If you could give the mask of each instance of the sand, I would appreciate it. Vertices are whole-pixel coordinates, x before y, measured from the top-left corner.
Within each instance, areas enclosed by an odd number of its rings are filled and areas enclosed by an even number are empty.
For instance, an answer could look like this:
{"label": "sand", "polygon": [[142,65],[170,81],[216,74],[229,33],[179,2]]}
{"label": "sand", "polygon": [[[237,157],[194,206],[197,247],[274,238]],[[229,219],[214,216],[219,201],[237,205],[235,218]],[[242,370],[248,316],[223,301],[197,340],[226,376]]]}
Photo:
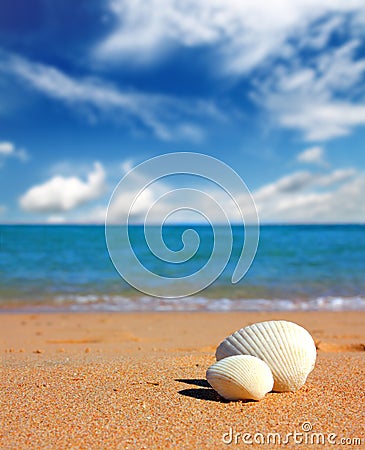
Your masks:
{"label": "sand", "polygon": [[[279,448],[365,448],[365,350],[365,312],[334,313],[308,312],[304,313],[100,313],[0,314],[2,368],[1,391],[2,425],[0,447],[4,449],[166,449]],[[318,347],[317,365],[304,386],[296,393],[270,393],[260,402],[228,402],[221,399],[205,381],[206,368],[213,363],[216,345],[229,333],[250,323],[270,319],[283,319],[295,321],[310,330]]]}

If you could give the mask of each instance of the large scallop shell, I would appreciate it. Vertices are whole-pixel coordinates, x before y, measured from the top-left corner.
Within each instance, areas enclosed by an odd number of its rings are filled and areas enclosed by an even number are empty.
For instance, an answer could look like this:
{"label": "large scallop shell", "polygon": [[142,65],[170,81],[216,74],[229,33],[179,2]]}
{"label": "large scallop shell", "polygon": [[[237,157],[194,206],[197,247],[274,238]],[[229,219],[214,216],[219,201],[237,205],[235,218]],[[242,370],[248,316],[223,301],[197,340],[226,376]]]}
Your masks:
{"label": "large scallop shell", "polygon": [[237,331],[225,339],[218,347],[216,351],[216,359],[219,360],[234,355],[250,355],[255,356],[266,362],[271,369],[274,379],[274,390],[279,392],[290,391],[295,391],[304,385],[309,374],[314,368],[316,357],[316,349],[315,344],[309,332],[302,327],[294,323],[282,320],[280,321],[268,321],[254,324]]}
{"label": "large scallop shell", "polygon": [[263,398],[267,392],[271,391],[274,383],[273,377],[270,369],[266,363],[255,357],[247,355],[238,355],[225,358],[217,362],[208,368],[206,375],[207,380],[212,387],[223,397],[228,400],[239,400],[248,399],[259,400]]}

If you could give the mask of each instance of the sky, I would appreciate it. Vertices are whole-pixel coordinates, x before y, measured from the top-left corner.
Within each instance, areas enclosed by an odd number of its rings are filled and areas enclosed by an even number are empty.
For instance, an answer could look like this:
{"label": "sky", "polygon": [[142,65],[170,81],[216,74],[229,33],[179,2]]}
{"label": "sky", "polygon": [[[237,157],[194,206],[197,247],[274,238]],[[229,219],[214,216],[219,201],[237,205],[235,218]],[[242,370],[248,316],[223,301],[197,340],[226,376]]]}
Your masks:
{"label": "sky", "polygon": [[[234,169],[245,182],[255,201],[261,223],[365,223],[365,5],[363,0],[277,0],[271,3],[264,0],[85,0],[56,2],[49,0],[2,0],[0,15],[0,223],[103,223],[110,196],[119,180],[131,168],[152,157],[172,152],[198,152],[220,159]],[[140,212],[147,211],[163,188],[172,189],[181,182],[170,178],[151,186],[140,202]],[[219,196],[216,187],[202,185],[213,196]],[[162,204],[158,214],[166,213],[170,205]]]}

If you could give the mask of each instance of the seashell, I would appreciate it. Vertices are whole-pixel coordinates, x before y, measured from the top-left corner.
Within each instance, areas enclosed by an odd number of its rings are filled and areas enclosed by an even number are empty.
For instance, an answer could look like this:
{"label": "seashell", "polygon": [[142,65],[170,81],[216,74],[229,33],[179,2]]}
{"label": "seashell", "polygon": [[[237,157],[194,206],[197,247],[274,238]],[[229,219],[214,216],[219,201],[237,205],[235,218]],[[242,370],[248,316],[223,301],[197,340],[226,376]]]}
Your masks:
{"label": "seashell", "polygon": [[228,400],[239,400],[248,399],[259,400],[263,398],[267,392],[271,391],[274,383],[273,377],[270,369],[266,363],[255,357],[248,355],[238,355],[225,358],[217,362],[208,368],[206,375],[207,380],[212,387],[223,397]]}
{"label": "seashell", "polygon": [[274,378],[274,386],[273,390],[281,392],[288,391],[295,391],[304,385],[309,374],[314,368],[316,357],[316,349],[315,344],[309,332],[302,327],[294,323],[282,320],[280,321],[268,321],[254,324],[237,331],[225,339],[218,347],[216,351],[216,359],[218,360],[235,355],[243,354],[255,356],[265,361],[270,368]]}

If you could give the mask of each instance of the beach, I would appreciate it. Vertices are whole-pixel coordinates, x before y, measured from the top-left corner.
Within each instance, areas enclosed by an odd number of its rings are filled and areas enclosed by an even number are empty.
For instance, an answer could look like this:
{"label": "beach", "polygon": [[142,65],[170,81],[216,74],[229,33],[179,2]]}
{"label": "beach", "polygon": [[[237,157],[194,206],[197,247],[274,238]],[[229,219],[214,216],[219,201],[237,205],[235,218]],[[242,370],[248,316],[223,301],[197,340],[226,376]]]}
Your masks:
{"label": "beach", "polygon": [[[365,449],[365,1],[330,2],[296,1],[63,1],[2,1],[0,17],[0,369],[0,450],[120,450],[325,449]],[[291,322],[299,325],[280,323],[244,327],[273,320]]]}
{"label": "beach", "polygon": [[[4,313],[0,314],[2,368],[2,406],[1,449],[37,449],[46,448],[99,449],[103,448],[132,449],[184,448],[188,449],[255,448],[365,448],[364,392],[365,370],[365,312],[304,312],[148,313]],[[205,371],[215,360],[215,347],[231,332],[255,322],[274,319],[290,320],[303,326],[312,334],[318,349],[317,364],[304,386],[298,392],[270,393],[261,401],[226,402],[210,388],[205,379]]]}

